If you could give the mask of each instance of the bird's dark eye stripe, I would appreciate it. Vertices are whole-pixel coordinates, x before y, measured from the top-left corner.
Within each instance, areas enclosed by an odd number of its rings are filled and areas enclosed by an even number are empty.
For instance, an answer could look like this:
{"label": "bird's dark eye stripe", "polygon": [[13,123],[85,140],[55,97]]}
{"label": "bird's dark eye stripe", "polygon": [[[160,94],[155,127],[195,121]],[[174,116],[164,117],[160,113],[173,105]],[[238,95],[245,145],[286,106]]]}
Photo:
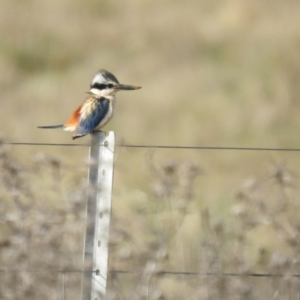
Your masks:
{"label": "bird's dark eye stripe", "polygon": [[105,89],[107,86],[108,85],[104,84],[94,83],[91,87],[91,88],[95,88],[101,90]]}
{"label": "bird's dark eye stripe", "polygon": [[91,88],[95,88],[101,90],[108,88],[113,88],[113,84],[106,84],[94,83],[91,87]]}

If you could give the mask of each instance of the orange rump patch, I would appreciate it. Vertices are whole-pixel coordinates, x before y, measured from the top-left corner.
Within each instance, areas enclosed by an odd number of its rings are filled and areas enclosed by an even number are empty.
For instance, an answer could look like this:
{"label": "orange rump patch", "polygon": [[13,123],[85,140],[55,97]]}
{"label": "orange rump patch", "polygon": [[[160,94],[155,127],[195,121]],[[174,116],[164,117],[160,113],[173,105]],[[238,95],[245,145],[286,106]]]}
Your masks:
{"label": "orange rump patch", "polygon": [[80,118],[80,112],[81,106],[79,106],[72,115],[70,119],[64,124],[65,127],[76,126],[77,126],[79,118]]}

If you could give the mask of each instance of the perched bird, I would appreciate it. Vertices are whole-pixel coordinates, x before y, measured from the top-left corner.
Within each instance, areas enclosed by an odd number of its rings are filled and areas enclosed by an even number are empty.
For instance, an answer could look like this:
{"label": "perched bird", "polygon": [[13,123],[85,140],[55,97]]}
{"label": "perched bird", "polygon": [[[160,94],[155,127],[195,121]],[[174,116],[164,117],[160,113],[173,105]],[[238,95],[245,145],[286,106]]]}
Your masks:
{"label": "perched bird", "polygon": [[75,139],[101,129],[112,117],[116,100],[115,96],[118,91],[125,90],[134,90],[139,89],[142,87],[123,84],[120,84],[115,76],[111,73],[102,69],[94,77],[90,86],[90,90],[83,104],[76,109],[70,118],[66,123],[58,125],[42,126],[38,126],[38,128],[48,129],[55,128],[63,128],[64,130],[74,132],[72,138]]}

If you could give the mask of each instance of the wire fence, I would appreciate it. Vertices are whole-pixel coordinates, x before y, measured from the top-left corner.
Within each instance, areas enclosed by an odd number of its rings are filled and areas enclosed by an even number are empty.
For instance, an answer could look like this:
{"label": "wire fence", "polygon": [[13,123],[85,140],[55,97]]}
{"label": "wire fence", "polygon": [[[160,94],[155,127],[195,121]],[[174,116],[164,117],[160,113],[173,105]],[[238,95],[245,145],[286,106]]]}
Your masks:
{"label": "wire fence", "polygon": [[[291,267],[291,262],[275,256],[274,267],[271,272],[250,272],[246,271],[228,272],[222,266],[221,257],[231,252],[229,244],[233,239],[223,231],[221,224],[212,225],[204,208],[201,213],[205,236],[201,241],[205,256],[202,261],[208,260],[203,271],[168,271],[164,266],[164,259],[155,259],[151,253],[155,253],[161,248],[165,247],[165,243],[160,243],[150,250],[145,250],[139,259],[145,262],[144,267],[138,269],[122,268],[118,269],[114,268],[109,270],[112,280],[110,299],[181,299],[179,295],[163,298],[162,294],[155,294],[155,284],[150,284],[151,278],[172,277],[181,277],[177,283],[181,282],[182,278],[193,278],[202,277],[204,281],[198,282],[199,286],[192,283],[180,289],[197,291],[197,296],[190,296],[186,299],[257,299],[258,292],[254,291],[255,285],[248,282],[246,278],[263,278],[271,280],[271,288],[267,293],[263,287],[257,289],[265,296],[274,298],[285,295],[287,299],[300,299],[300,290],[299,281],[300,275],[297,271],[297,262],[295,268]],[[298,232],[290,232],[286,225],[280,223],[279,214],[288,213],[287,218],[291,216],[286,207],[291,201],[291,196],[285,193],[285,181],[283,180],[280,199],[284,201],[283,207],[278,208],[278,212],[274,212],[274,206],[269,210],[262,206],[260,201],[257,197],[257,187],[251,186],[250,191],[243,190],[238,196],[247,201],[248,208],[252,215],[258,214],[267,218],[277,232],[284,236],[284,240],[288,244],[295,243],[291,247],[295,253],[299,253]],[[8,276],[27,274],[37,276],[41,273],[57,274],[63,277],[59,280],[62,291],[58,296],[48,298],[62,300],[73,299],[74,295],[67,292],[69,288],[66,277],[76,273],[79,277],[85,272],[79,269],[69,268],[50,268],[40,269],[20,268],[14,266],[10,267],[0,268],[0,286],[3,290]],[[171,149],[194,150],[241,151],[267,151],[290,152],[300,152],[298,148],[286,148],[234,147],[194,146],[139,145],[118,144],[116,147],[148,149]],[[174,172],[169,165],[166,169],[154,170],[168,190],[167,196],[160,196],[168,202],[178,199],[170,191],[170,185],[178,184],[173,182]],[[137,279],[132,293],[125,292],[117,293],[111,292],[115,289],[122,290],[119,285],[119,279],[115,279],[117,275],[134,275]],[[249,229],[253,224],[249,225],[248,215],[243,211],[237,213],[241,231],[236,233],[236,239],[237,247],[242,249],[244,241],[243,233]],[[80,147],[91,147],[87,144],[43,143],[19,142],[1,142],[1,145],[20,146]],[[177,220],[173,215],[171,219],[172,224],[179,231],[187,214],[186,208],[191,204],[190,199],[187,195],[186,204],[180,206],[180,210],[176,211]],[[116,232],[128,242],[136,243],[135,238],[129,235],[125,228],[117,228]],[[14,296],[12,290],[8,296],[0,288],[0,299],[18,299],[19,295]],[[180,238],[175,237],[174,229],[168,231],[173,237],[173,241],[180,249]],[[231,279],[229,286],[221,281],[225,278]],[[148,269],[147,264],[154,261],[155,267]],[[138,283],[144,277],[149,278],[142,284]],[[171,220],[165,220],[161,223],[165,226]],[[234,292],[228,290],[238,291],[238,296],[233,297]],[[225,249],[223,253],[218,248],[223,247],[224,243]],[[186,179],[192,181],[191,175],[187,175]],[[203,297],[203,289],[209,289],[213,291],[206,291]],[[212,281],[205,281],[205,278],[212,278]],[[231,241],[226,242],[226,237]],[[263,259],[265,253],[261,253]],[[277,279],[282,281],[278,284]],[[297,254],[294,259],[298,259]],[[260,222],[255,220],[251,222]],[[239,267],[237,269],[244,269]]]}
{"label": "wire fence", "polygon": [[[169,276],[167,275],[176,276],[199,276],[216,277],[220,276],[229,277],[255,277],[276,278],[300,278],[300,273],[293,274],[285,273],[246,273],[218,272],[193,272],[171,271],[154,271],[154,272],[138,270],[118,270],[112,269],[108,271],[111,274],[136,274],[140,275],[163,276]],[[36,274],[44,272],[45,270],[29,270],[22,269],[18,270],[14,269],[1,269],[0,273],[36,273]],[[57,273],[68,274],[77,273],[81,274],[90,273],[96,273],[96,271],[71,270],[61,270],[47,270],[46,271],[50,273]]]}
{"label": "wire fence", "polygon": [[[265,147],[267,148],[259,147],[235,147],[231,146],[227,147],[217,146],[181,146],[169,145],[171,146],[165,145],[145,145],[123,144],[116,144],[116,147],[133,148],[139,148],[162,149],[173,149],[196,150],[222,150],[245,151],[267,151],[290,152],[300,152],[300,148],[287,148]],[[53,143],[46,143],[24,142],[2,142],[3,145],[22,146],[41,146],[64,147],[90,147],[90,144],[85,144]]]}

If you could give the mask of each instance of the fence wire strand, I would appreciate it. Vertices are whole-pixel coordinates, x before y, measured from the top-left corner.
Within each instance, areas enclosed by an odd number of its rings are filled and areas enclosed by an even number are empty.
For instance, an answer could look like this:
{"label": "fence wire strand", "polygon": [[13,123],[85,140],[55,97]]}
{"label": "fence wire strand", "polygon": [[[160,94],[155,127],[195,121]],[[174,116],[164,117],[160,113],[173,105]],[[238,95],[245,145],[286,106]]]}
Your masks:
{"label": "fence wire strand", "polygon": [[[165,145],[146,145],[116,144],[116,147],[131,148],[139,148],[162,149],[171,149],[194,150],[222,150],[245,151],[268,151],[291,152],[300,152],[300,148],[285,148],[265,147],[267,148],[261,147],[238,147],[230,146],[226,147],[220,146],[187,146]],[[64,147],[90,147],[90,144],[81,144],[75,143],[77,144],[63,143],[48,143],[26,142],[1,142],[0,145],[23,146],[41,146]]]}
{"label": "fence wire strand", "polygon": [[[148,275],[150,274],[156,276],[166,276],[170,275],[177,276],[204,276],[215,277],[219,276],[232,277],[273,277],[271,278],[278,277],[287,277],[300,278],[300,273],[249,273],[227,272],[191,272],[185,271],[187,272],[177,271],[167,271],[147,272],[139,270],[113,270],[109,270],[109,274],[131,274]],[[63,281],[65,280],[64,277],[66,274],[75,273],[96,273],[97,271],[70,270],[41,270],[9,269],[5,270],[0,268],[0,272],[5,274],[10,273],[36,273],[47,272],[58,273],[63,275]]]}

